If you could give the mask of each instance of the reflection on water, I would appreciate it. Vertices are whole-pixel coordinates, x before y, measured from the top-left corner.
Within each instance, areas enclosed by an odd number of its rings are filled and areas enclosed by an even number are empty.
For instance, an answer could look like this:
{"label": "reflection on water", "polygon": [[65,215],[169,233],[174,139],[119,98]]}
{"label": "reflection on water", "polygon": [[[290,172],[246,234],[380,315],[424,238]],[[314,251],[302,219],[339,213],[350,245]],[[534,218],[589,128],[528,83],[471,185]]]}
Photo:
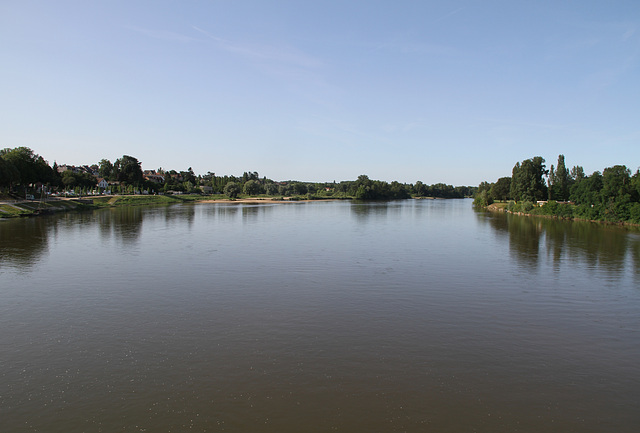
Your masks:
{"label": "reflection on water", "polygon": [[106,210],[102,212],[100,223],[100,229],[103,239],[115,237],[120,240],[125,244],[135,244],[138,240],[142,231],[144,209],[140,207],[125,207],[125,208],[114,210]]}
{"label": "reflection on water", "polygon": [[[562,264],[574,263],[584,263],[587,269],[601,269],[613,276],[623,274],[632,268],[636,275],[640,277],[640,235],[636,230],[581,221],[566,221],[535,217],[526,217],[508,214],[495,214],[477,213],[480,223],[488,223],[498,234],[503,233],[508,234],[510,251],[522,266],[533,270],[538,269],[542,261],[550,263],[555,271],[559,271]],[[633,266],[629,266],[629,261],[633,262]]]}
{"label": "reflection on water", "polygon": [[51,230],[55,230],[55,226],[50,224],[48,220],[44,218],[31,218],[26,220],[14,220],[0,221],[0,270],[6,266],[10,266],[25,269],[30,268],[36,265],[41,255],[47,252],[48,246],[48,237]]}
{"label": "reflection on water", "polygon": [[611,432],[635,433],[640,422],[640,338],[637,234],[599,226],[474,212],[469,200],[411,200],[383,203],[208,204],[116,209],[0,223],[0,418],[3,432],[193,431],[270,432],[318,431],[373,432]]}

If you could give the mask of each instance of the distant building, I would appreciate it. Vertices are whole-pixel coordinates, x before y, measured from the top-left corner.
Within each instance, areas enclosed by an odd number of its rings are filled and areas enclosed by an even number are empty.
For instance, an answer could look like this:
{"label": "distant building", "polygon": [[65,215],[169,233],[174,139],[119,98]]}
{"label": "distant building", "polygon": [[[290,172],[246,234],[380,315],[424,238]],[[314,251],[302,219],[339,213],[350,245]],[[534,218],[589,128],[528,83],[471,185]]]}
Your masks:
{"label": "distant building", "polygon": [[144,170],[143,174],[143,178],[148,181],[156,183],[163,183],[165,182],[165,178],[164,174],[157,173],[155,170]]}

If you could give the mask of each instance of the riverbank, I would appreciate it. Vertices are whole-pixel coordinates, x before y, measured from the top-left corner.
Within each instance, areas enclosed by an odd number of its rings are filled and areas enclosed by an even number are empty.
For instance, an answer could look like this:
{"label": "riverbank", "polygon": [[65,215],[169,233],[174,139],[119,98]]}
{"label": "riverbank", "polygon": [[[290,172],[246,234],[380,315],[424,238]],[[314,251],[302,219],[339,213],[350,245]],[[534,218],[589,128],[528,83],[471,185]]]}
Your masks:
{"label": "riverbank", "polygon": [[[238,204],[260,204],[293,203],[319,201],[353,200],[353,197],[346,197],[290,196],[272,196],[229,198],[223,195],[197,195],[186,194],[182,195],[124,195],[90,196],[74,198],[56,197],[47,199],[47,201],[30,200],[0,199],[0,219],[23,217],[30,217],[61,212],[91,210],[114,207],[166,205],[181,203],[215,203]],[[410,199],[423,200],[437,200],[440,198],[428,197],[413,197]]]}
{"label": "riverbank", "polygon": [[[493,212],[497,212],[508,213],[514,215],[533,217],[539,217],[549,219],[589,222],[612,226],[627,227],[636,229],[640,228],[640,224],[628,221],[613,221],[593,219],[577,217],[566,214],[568,213],[558,214],[553,214],[534,211],[537,210],[542,210],[544,206],[531,208],[534,212],[515,211],[509,210],[509,203],[499,202],[501,203],[493,203],[485,207],[486,210]],[[563,205],[566,206],[573,206],[571,205]]]}
{"label": "riverbank", "polygon": [[112,196],[94,196],[79,198],[52,198],[44,202],[33,200],[0,200],[0,218],[6,218],[29,217],[60,212],[81,211],[113,207],[136,206],[167,205],[181,203],[213,203],[246,204],[292,203],[305,201],[338,200],[334,198],[310,199],[303,196],[283,197],[245,197],[232,199],[221,195],[211,195],[207,196],[197,195],[114,195]]}
{"label": "riverbank", "polygon": [[89,208],[93,205],[90,200],[82,199],[53,199],[47,202],[41,202],[34,200],[0,200],[0,219],[14,218],[19,217],[29,217],[60,212],[64,212],[80,210]]}

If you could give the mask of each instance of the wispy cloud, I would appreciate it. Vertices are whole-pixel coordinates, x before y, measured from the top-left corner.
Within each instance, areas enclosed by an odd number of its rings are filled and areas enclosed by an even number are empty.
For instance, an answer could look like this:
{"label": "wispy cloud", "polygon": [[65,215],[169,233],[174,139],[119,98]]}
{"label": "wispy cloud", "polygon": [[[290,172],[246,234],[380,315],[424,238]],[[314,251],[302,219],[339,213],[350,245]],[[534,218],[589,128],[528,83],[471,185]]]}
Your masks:
{"label": "wispy cloud", "polygon": [[207,31],[195,26],[191,26],[195,30],[209,38],[210,40],[215,41],[220,49],[243,57],[254,61],[286,63],[287,64],[305,68],[315,68],[320,66],[324,63],[318,59],[292,47],[270,45],[232,41],[214,35]]}
{"label": "wispy cloud", "polygon": [[452,48],[447,46],[429,43],[424,43],[404,41],[390,41],[379,45],[375,50],[385,50],[397,52],[404,54],[414,54],[437,55],[452,55],[456,51]]}
{"label": "wispy cloud", "polygon": [[435,20],[436,22],[444,20],[456,14],[457,14],[463,10],[465,9],[462,7],[461,7],[448,13],[440,17]]}
{"label": "wispy cloud", "polygon": [[272,44],[250,41],[241,41],[224,38],[200,27],[193,25],[193,30],[206,37],[215,51],[226,53],[246,63],[260,72],[276,80],[290,91],[315,104],[325,106],[332,106],[335,102],[335,98],[342,92],[339,88],[327,82],[324,75],[326,63],[321,59],[285,43],[276,43]]}
{"label": "wispy cloud", "polygon": [[163,31],[153,30],[148,29],[134,26],[128,26],[129,29],[149,37],[156,39],[169,41],[182,42],[191,42],[197,39],[179,33],[167,31]]}

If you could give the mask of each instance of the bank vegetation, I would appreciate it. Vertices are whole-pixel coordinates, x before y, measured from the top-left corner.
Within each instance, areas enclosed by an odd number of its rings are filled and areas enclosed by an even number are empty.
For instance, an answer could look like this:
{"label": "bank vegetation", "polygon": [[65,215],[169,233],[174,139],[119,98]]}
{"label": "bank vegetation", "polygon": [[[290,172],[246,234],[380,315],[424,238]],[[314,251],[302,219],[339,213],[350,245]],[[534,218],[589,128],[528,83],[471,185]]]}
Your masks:
{"label": "bank vegetation", "polygon": [[[361,175],[355,180],[332,182],[275,181],[261,176],[255,171],[248,171],[239,176],[229,175],[217,175],[210,171],[203,175],[196,175],[191,168],[181,171],[170,169],[143,170],[141,162],[135,157],[124,155],[113,162],[105,158],[94,164],[81,166],[59,165],[55,162],[51,165],[31,149],[24,147],[0,149],[0,200],[5,203],[0,209],[0,216],[17,216],[32,214],[30,201],[38,202],[36,210],[57,210],[71,207],[78,208],[151,204],[163,204],[190,201],[227,199],[236,200],[249,197],[276,200],[316,200],[331,199],[390,200],[414,198],[461,198],[473,196],[477,187],[456,186],[440,183],[428,185],[420,181],[410,184],[370,179],[367,175]],[[88,206],[86,201],[70,200],[91,198],[93,206]]]}
{"label": "bank vegetation", "polygon": [[557,165],[552,165],[547,171],[544,158],[537,156],[514,164],[511,177],[502,177],[491,183],[485,181],[479,185],[474,200],[474,206],[485,207],[497,202],[504,203],[500,208],[508,212],[547,216],[566,219],[577,219],[620,224],[640,224],[640,169],[633,173],[624,165],[615,165],[586,175],[581,166],[575,166],[570,169],[566,168],[564,155],[559,155]]}

